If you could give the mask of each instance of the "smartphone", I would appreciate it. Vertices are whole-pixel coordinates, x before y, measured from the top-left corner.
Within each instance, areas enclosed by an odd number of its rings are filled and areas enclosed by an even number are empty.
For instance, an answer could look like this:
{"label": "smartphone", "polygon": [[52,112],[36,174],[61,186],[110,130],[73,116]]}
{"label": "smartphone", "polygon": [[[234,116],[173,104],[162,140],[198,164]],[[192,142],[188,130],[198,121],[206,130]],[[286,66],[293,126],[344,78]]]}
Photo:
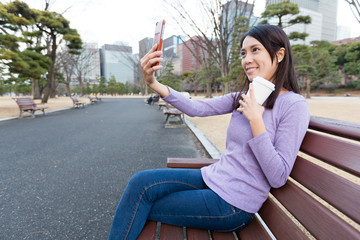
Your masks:
{"label": "smartphone", "polygon": [[[153,47],[155,44],[159,44],[157,46],[157,51],[161,51],[162,50],[163,40],[163,36],[165,25],[165,20],[161,20],[161,21],[156,22],[155,33],[153,43]],[[153,66],[159,65],[159,63],[158,63]]]}

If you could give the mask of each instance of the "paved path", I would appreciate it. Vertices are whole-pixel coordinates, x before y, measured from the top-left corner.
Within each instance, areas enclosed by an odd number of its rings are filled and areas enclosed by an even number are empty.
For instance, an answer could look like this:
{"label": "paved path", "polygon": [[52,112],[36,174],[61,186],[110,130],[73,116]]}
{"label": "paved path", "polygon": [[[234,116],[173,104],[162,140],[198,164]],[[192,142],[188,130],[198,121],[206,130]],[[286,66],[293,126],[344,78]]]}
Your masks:
{"label": "paved path", "polygon": [[51,113],[44,117],[39,115],[34,119],[28,118],[0,122],[0,240],[13,239],[106,239],[116,206],[131,175],[140,170],[152,168],[165,168],[167,157],[206,157],[204,150],[188,128],[174,129],[165,129],[163,123],[165,116],[154,106],[145,105],[142,99],[105,99],[100,104],[87,106],[83,109],[74,109]]}

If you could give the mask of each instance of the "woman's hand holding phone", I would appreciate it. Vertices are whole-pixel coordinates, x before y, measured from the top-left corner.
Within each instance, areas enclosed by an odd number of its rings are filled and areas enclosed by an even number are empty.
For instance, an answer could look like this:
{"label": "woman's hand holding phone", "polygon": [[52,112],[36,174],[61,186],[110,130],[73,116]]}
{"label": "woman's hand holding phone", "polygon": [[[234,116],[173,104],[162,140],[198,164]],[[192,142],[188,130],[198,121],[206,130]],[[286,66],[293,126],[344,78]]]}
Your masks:
{"label": "woman's hand holding phone", "polygon": [[156,51],[157,47],[156,43],[151,50],[141,59],[141,67],[143,75],[143,78],[146,84],[156,92],[162,97],[166,97],[170,92],[167,86],[164,85],[160,83],[155,79],[154,74],[155,71],[162,69],[162,68],[161,64],[155,65],[154,64],[162,62],[163,61],[162,57],[161,59],[162,51]]}
{"label": "woman's hand holding phone", "polygon": [[141,67],[145,83],[148,85],[154,82],[155,79],[154,74],[155,71],[162,69],[162,67],[159,63],[163,61],[163,57],[161,59],[162,51],[156,51],[157,47],[156,43],[152,48],[140,61],[141,63]]}
{"label": "woman's hand holding phone", "polygon": [[155,71],[162,69],[162,67],[159,63],[163,61],[162,54],[162,42],[163,34],[164,30],[165,20],[163,20],[156,23],[155,33],[153,45],[152,49],[140,60],[141,64],[142,74],[143,72],[143,78],[146,84],[155,91],[160,94],[161,97],[166,97],[170,92],[167,86],[160,83],[155,79],[154,74]]}

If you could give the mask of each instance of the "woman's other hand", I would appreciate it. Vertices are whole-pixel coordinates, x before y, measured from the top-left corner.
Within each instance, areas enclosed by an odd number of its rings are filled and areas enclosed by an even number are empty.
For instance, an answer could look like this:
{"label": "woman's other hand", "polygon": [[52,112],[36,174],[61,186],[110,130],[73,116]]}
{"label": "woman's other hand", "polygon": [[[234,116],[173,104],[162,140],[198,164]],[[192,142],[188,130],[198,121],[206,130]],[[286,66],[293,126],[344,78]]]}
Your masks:
{"label": "woman's other hand", "polygon": [[249,97],[244,94],[242,96],[243,100],[239,100],[240,106],[237,110],[237,111],[242,113],[249,122],[253,133],[254,138],[255,137],[266,131],[265,125],[262,117],[264,112],[264,107],[258,104],[255,97],[254,92],[253,85],[251,82],[249,88],[250,93],[250,97]]}

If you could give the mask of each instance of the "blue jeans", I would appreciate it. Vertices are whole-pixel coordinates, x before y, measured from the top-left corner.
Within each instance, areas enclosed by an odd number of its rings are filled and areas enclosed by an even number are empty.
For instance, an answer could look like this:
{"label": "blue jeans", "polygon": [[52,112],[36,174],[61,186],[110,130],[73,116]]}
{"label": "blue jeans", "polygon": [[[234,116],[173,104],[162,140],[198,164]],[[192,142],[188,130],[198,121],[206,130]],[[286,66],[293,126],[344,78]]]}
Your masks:
{"label": "blue jeans", "polygon": [[203,180],[199,169],[157,169],[142,171],[136,174],[131,178],[125,190],[116,210],[109,236],[109,240],[120,239],[136,239],[141,232],[144,225],[147,219],[174,225],[213,230],[218,231],[232,231],[241,229],[251,222],[254,214],[243,211],[227,203],[214,192],[206,186]]}

